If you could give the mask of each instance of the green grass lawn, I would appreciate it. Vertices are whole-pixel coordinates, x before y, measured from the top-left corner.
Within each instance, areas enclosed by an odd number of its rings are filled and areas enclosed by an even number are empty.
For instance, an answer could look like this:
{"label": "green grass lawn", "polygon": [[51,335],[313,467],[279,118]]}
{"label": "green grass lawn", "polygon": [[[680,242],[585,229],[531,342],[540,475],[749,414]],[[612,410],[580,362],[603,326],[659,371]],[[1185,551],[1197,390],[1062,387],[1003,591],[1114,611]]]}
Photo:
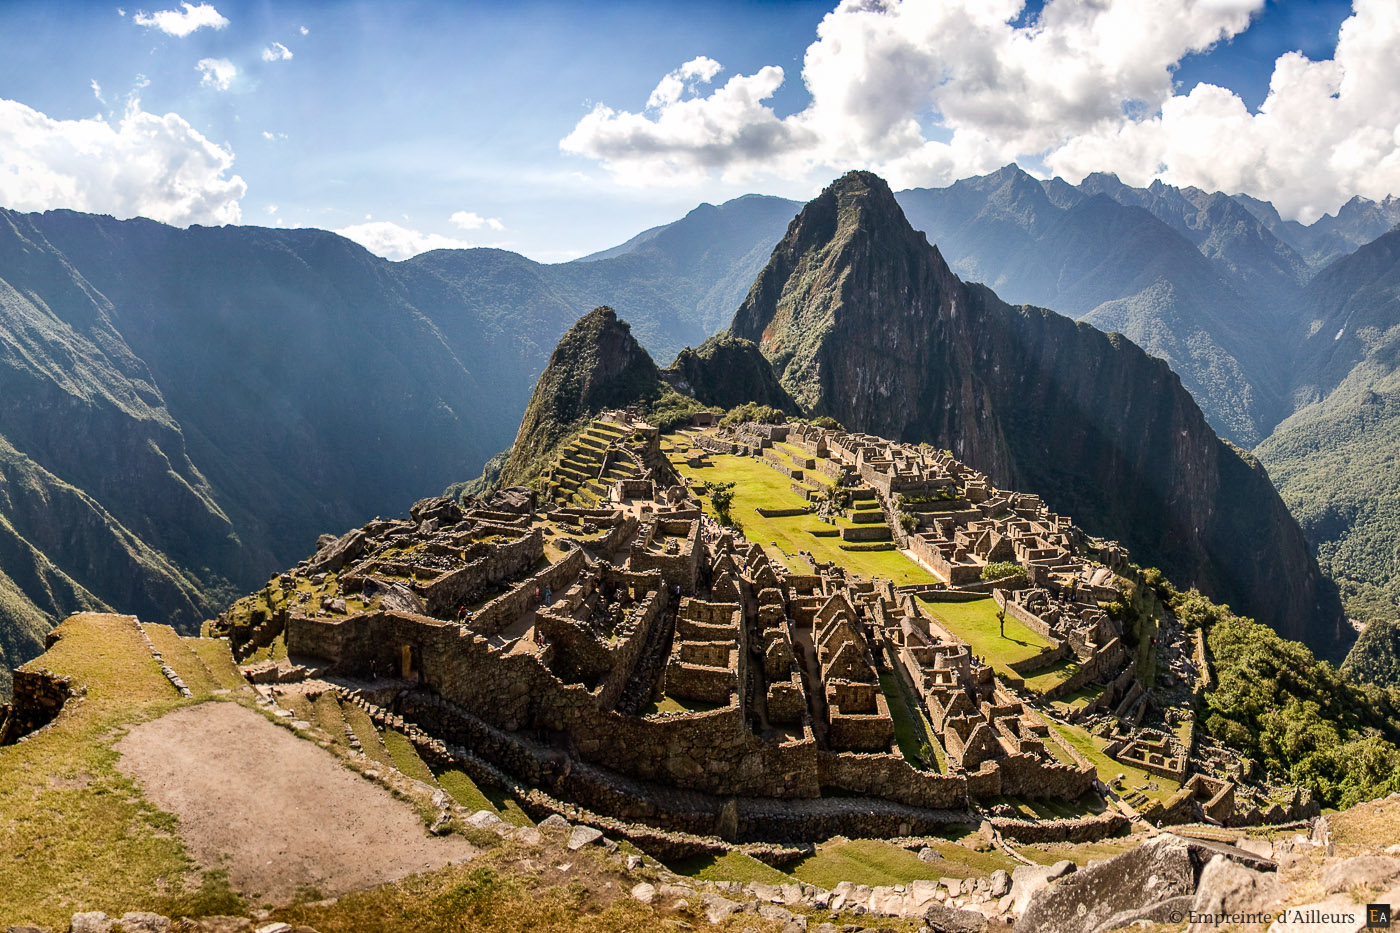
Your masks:
{"label": "green grass lawn", "polygon": [[517,826],[534,825],[532,821],[515,800],[505,793],[492,788],[489,794],[478,785],[463,771],[456,767],[437,772],[436,778],[441,787],[460,805],[474,812],[481,810],[495,812],[507,822]]}
{"label": "green grass lawn", "polygon": [[371,759],[385,765],[394,766],[393,760],[374,723],[365,711],[351,703],[343,703],[342,710],[346,721],[351,727],[360,743],[362,752]]}
{"label": "green grass lawn", "polygon": [[1009,615],[1005,618],[1005,638],[1001,635],[997,615],[998,609],[993,599],[988,598],[967,602],[935,602],[920,600],[919,604],[929,614],[972,647],[973,654],[986,658],[1000,676],[1019,677],[1008,665],[1035,657],[1043,647],[1049,647],[1049,642]]}
{"label": "green grass lawn", "polygon": [[1095,766],[1101,780],[1108,784],[1120,773],[1125,775],[1123,797],[1130,797],[1141,788],[1143,793],[1151,799],[1164,801],[1180,789],[1180,783],[1171,779],[1153,774],[1128,763],[1116,761],[1103,753],[1102,749],[1108,742],[1077,726],[1052,722],[1051,726],[1070,744]]}
{"label": "green grass lawn", "polygon": [[[840,550],[840,537],[820,538],[811,535],[811,530],[829,530],[835,527],[849,527],[851,523],[843,519],[835,526],[824,524],[811,515],[782,518],[765,518],[756,512],[756,508],[783,509],[804,507],[808,502],[790,489],[791,479],[755,459],[730,455],[710,455],[711,466],[691,467],[682,459],[672,459],[676,469],[689,480],[710,483],[731,481],[736,483],[731,513],[747,539],[760,544],[793,572],[810,572],[811,568],[796,555],[800,551],[809,551],[820,561],[832,561],[868,578],[881,577],[891,579],[898,585],[938,582],[934,576],[897,551],[852,552]],[[713,508],[705,497],[705,510],[713,515]],[[783,554],[776,553],[772,545],[776,541]]]}
{"label": "green grass lawn", "polygon": [[248,687],[247,681],[241,675],[231,653],[229,643],[226,639],[208,638],[188,638],[182,639],[204,662],[221,689],[235,690]]}
{"label": "green grass lawn", "polygon": [[815,854],[799,861],[790,873],[799,880],[830,889],[842,881],[874,886],[904,884],[914,880],[936,878],[949,872],[936,864],[923,862],[914,853],[887,842],[876,840],[854,840],[821,845]]}
{"label": "green grass lawn", "polygon": [[1061,660],[1048,668],[1024,678],[1025,689],[1038,695],[1043,694],[1065,682],[1080,672],[1081,667],[1077,660],[1072,657]]}
{"label": "green grass lawn", "polygon": [[177,673],[196,697],[207,697],[220,686],[202,661],[171,626],[158,624],[145,624],[144,628],[152,643],[168,665]]}
{"label": "green grass lawn", "polygon": [[793,882],[793,877],[742,852],[730,851],[720,855],[700,855],[678,861],[668,866],[675,873],[703,880],[716,881],[755,882],[778,885]]}
{"label": "green grass lawn", "polygon": [[1053,702],[1053,706],[1058,714],[1064,716],[1083,709],[1104,692],[1105,686],[1101,684],[1089,684]]}
{"label": "green grass lawn", "polygon": [[436,785],[436,781],[432,772],[407,737],[394,729],[386,729],[381,734],[395,767],[406,776],[430,785]]}
{"label": "green grass lawn", "polygon": [[911,711],[902,682],[895,672],[887,672],[880,675],[880,684],[888,703],[894,726],[895,739],[905,760],[917,768],[926,767],[920,753],[920,749],[927,741],[927,734],[922,724],[915,719]]}

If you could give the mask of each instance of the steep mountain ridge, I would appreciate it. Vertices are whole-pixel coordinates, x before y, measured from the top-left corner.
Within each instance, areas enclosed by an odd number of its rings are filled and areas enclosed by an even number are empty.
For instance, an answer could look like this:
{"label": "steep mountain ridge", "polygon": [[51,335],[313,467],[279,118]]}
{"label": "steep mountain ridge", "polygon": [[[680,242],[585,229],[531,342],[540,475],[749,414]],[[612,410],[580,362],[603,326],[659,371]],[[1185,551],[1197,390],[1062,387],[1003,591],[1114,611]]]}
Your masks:
{"label": "steep mountain ridge", "polygon": [[1218,439],[1173,371],[1129,342],[1040,308],[1007,306],[989,288],[961,283],[934,247],[910,226],[885,182],[870,173],[850,173],[828,188],[795,219],[734,318],[731,333],[758,343],[785,387],[810,413],[831,415],[851,429],[942,446],[1007,486],[1037,489],[1053,507],[1075,515],[1090,531],[1123,541],[1140,558],[1333,657],[1350,643],[1335,596],[1329,592],[1301,533],[1256,461]]}
{"label": "steep mountain ridge", "polygon": [[[1123,334],[1173,366],[1220,434],[1247,446],[1257,443],[1283,414],[1271,308],[1247,296],[1247,281],[1269,277],[1269,272],[1220,258],[1231,251],[1216,243],[1206,255],[1207,238],[1195,229],[1204,213],[1174,189],[1130,190],[1112,176],[1091,176],[1077,189],[1058,179],[1042,183],[1012,164],[990,175],[965,179],[943,189],[911,189],[895,195],[912,224],[926,233],[962,277],[983,282],[1011,301],[1033,303]],[[1268,235],[1244,210],[1237,209],[1240,216]]]}

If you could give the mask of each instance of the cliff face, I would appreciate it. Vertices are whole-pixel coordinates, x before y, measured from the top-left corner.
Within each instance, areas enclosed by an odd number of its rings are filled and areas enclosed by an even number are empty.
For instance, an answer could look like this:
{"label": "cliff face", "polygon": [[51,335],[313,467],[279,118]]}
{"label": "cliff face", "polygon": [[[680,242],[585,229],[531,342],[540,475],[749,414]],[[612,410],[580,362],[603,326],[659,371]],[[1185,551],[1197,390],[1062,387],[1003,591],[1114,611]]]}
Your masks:
{"label": "cliff face", "polygon": [[1348,644],[1339,602],[1324,584],[1298,526],[1256,462],[1217,438],[1174,372],[1120,335],[1109,335],[1040,308],[1008,306],[987,288],[962,284],[927,240],[909,226],[884,181],[868,173],[852,173],[834,183],[796,217],[734,318],[731,332],[757,342],[791,395],[814,414],[829,414],[849,428],[944,447],[1006,486],[1033,490],[1095,534],[1121,540],[1136,557],[1331,657],[1344,653]]}
{"label": "cliff face", "polygon": [[632,335],[629,324],[619,319],[611,307],[600,307],[579,319],[560,339],[536,385],[515,440],[500,474],[500,486],[511,486],[539,473],[556,446],[572,429],[603,410],[655,399],[662,391],[661,376],[653,360]]}

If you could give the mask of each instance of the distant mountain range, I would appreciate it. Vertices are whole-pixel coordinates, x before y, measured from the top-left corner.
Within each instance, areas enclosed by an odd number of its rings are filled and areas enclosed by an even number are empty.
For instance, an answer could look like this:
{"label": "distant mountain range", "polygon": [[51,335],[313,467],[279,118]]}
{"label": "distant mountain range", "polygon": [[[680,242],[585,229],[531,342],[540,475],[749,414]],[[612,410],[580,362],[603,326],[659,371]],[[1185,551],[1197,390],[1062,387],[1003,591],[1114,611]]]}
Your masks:
{"label": "distant mountain range", "polygon": [[[750,196],[693,212],[584,260],[547,266],[501,250],[437,251],[392,264],[327,231],[238,227],[181,229],[63,211],[32,215],[0,210],[0,659],[12,665],[35,654],[49,625],[75,609],[105,606],[162,618],[188,628],[305,551],[319,533],[361,523],[474,474],[489,456],[511,444],[534,383],[561,334],[590,307],[612,305],[659,363],[725,328],[802,205],[777,198]],[[1372,240],[1400,218],[1400,203],[1355,201],[1311,226],[1281,221],[1266,203],[1162,186],[1129,189],[1108,176],[1092,176],[1079,186],[1039,181],[1010,168],[944,188],[898,192],[899,205],[964,278],[984,281],[1008,300],[1040,304],[1125,334],[1172,365],[1220,435],[1251,448],[1312,412],[1380,458],[1395,450],[1394,432],[1376,435],[1341,400],[1386,396],[1384,334],[1400,320],[1379,298],[1387,279],[1370,265],[1318,267]],[[1348,549],[1400,538],[1368,518],[1386,490],[1329,450],[1270,443],[1259,447],[1334,578],[1352,595],[1352,612],[1393,605],[1395,560],[1350,561]],[[1341,331],[1329,354],[1303,349]],[[1349,490],[1346,505],[1318,506],[1340,487]],[[1332,476],[1326,491],[1298,478]],[[714,344],[701,358],[730,358]]]}

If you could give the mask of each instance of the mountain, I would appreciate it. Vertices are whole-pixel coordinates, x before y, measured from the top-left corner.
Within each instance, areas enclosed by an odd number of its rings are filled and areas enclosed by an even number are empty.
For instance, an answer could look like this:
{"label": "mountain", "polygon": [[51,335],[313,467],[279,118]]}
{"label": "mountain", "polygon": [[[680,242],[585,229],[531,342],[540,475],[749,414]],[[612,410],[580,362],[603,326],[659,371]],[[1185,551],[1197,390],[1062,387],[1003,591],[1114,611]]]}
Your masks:
{"label": "mountain", "polygon": [[1400,231],[1394,231],[1327,267],[1314,278],[1294,310],[1293,325],[1297,346],[1289,367],[1295,374],[1297,408],[1258,449],[1285,500],[1315,545],[1322,567],[1340,585],[1350,616],[1363,619],[1400,618]]}
{"label": "mountain", "polygon": [[[1112,175],[1089,176],[1077,189],[1057,179],[1042,183],[1011,164],[994,174],[961,180],[943,189],[910,189],[896,195],[910,222],[924,231],[959,275],[984,282],[1011,301],[1037,304],[1125,335],[1173,367],[1221,435],[1252,447],[1280,417],[1284,390],[1277,367],[1275,304],[1298,289],[1300,262],[1250,215],[1229,199],[1200,196],[1200,207],[1176,189],[1159,186],[1146,190],[1126,188]],[[1257,292],[1259,282],[1273,283],[1264,296]]]}
{"label": "mountain", "polygon": [[796,411],[799,407],[783,388],[758,346],[751,341],[735,337],[726,332],[711,337],[699,347],[684,349],[662,375],[676,390],[694,398],[704,405],[729,409],[750,402],[787,411]]}
{"label": "mountain", "polygon": [[635,339],[627,322],[619,320],[613,308],[601,306],[579,319],[560,339],[537,383],[499,477],[500,486],[517,485],[541,473],[562,440],[600,411],[656,399],[662,392],[661,376],[654,361]]}
{"label": "mountain", "polygon": [[1271,203],[1238,193],[1234,199],[1247,209],[1281,240],[1293,247],[1311,266],[1320,267],[1346,255],[1388,231],[1400,222],[1400,198],[1389,196],[1379,202],[1356,196],[1341,207],[1335,215],[1327,214],[1306,226],[1295,220],[1284,221]]}
{"label": "mountain", "polygon": [[1400,619],[1387,620],[1377,619],[1363,629],[1341,667],[1341,673],[1355,682],[1375,684],[1384,687],[1400,686]]}
{"label": "mountain", "polygon": [[1073,515],[1092,533],[1121,540],[1141,562],[1149,563],[1330,656],[1340,657],[1351,641],[1342,613],[1303,537],[1257,460],[1218,439],[1174,372],[1127,340],[1040,308],[1005,304],[988,288],[961,282],[926,238],[912,228],[885,182],[870,173],[854,172],[830,186],[794,220],[732,321],[731,334],[757,342],[787,391],[812,414],[830,415],[851,429],[944,447],[1006,487],[1036,489],[1053,508]]}
{"label": "mountain", "polygon": [[165,620],[188,632],[234,597],[296,559],[322,531],[360,524],[471,474],[514,437],[534,384],[560,336],[590,307],[620,302],[649,350],[666,359],[723,326],[795,210],[792,202],[753,196],[698,209],[611,257],[548,266],[500,249],[437,251],[393,264],[330,232],[239,227],[177,229],[146,220],[122,221],[67,211],[27,214],[0,210],[0,661],[2,694],[10,668],[39,653],[47,629],[74,610],[109,608]]}

